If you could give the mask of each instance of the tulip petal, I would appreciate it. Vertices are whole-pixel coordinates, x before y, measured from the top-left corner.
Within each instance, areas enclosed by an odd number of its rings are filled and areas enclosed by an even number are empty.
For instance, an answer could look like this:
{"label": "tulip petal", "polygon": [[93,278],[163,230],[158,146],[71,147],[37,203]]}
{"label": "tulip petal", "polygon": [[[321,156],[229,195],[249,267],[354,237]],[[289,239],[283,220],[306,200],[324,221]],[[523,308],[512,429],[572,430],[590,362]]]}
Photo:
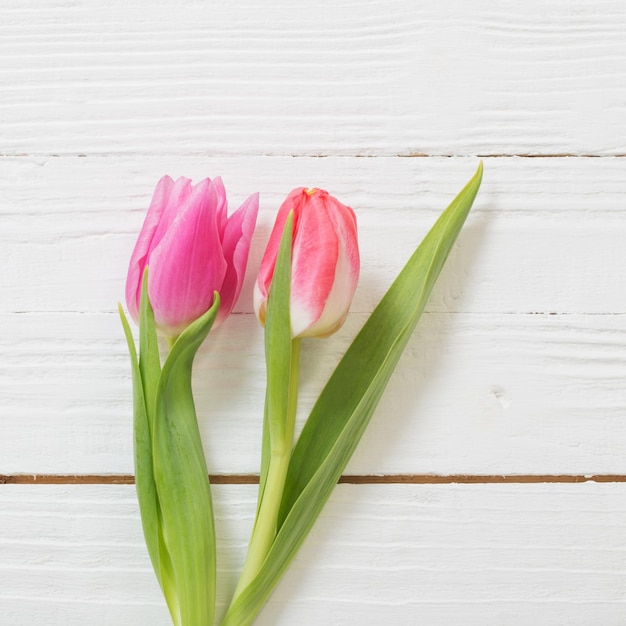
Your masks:
{"label": "tulip petal", "polygon": [[146,260],[163,212],[167,204],[170,192],[174,185],[172,178],[168,176],[163,176],[156,186],[150,206],[147,213],[130,260],[127,278],[125,295],[128,309],[133,319],[138,323],[142,279],[146,264]]}
{"label": "tulip petal", "polygon": [[134,320],[138,323],[143,273],[152,252],[159,243],[176,216],[179,206],[187,200],[191,192],[191,180],[181,177],[174,182],[170,176],[164,176],[157,185],[147,214],[130,261],[126,287],[126,298],[129,311]]}
{"label": "tulip petal", "polygon": [[344,210],[340,212],[329,210],[328,214],[337,236],[339,246],[334,283],[324,306],[324,310],[317,321],[304,335],[325,336],[332,334],[341,327],[347,316],[350,304],[358,283],[360,264],[359,252],[357,242],[357,234],[356,217],[351,208],[344,205]]}
{"label": "tulip petal", "polygon": [[310,196],[304,190],[301,199],[302,205],[293,246],[291,323],[293,336],[300,336],[320,318],[334,284],[339,253],[339,240],[330,216],[333,210],[329,210],[325,191],[317,190]]}
{"label": "tulip petal", "polygon": [[158,223],[148,249],[148,257],[161,241],[175,220],[179,212],[181,206],[185,206],[188,202],[192,193],[192,187],[191,180],[180,176],[173,184],[168,191],[168,195],[164,199],[164,205],[162,208]]}
{"label": "tulip petal", "polygon": [[358,280],[359,260],[355,215],[351,208],[344,205],[321,189],[306,189],[301,187],[293,190],[281,206],[263,258],[254,291],[254,307],[259,320],[264,323],[266,302],[273,275],[279,240],[288,212],[294,210],[293,263],[291,314],[292,335],[296,337],[328,335],[337,330],[345,319]]}
{"label": "tulip petal", "polygon": [[217,200],[215,190],[207,178],[195,186],[185,206],[179,209],[178,214],[161,240],[150,255],[149,294],[155,313],[157,325],[168,334],[176,335],[193,320],[206,312],[211,305],[214,291],[219,291],[224,279],[226,267],[216,221],[216,212],[212,209]]}
{"label": "tulip petal", "polygon": [[243,283],[248,258],[251,239],[255,228],[259,205],[259,193],[254,193],[242,205],[227,221],[222,242],[224,258],[227,264],[227,270],[220,293],[222,304],[216,321],[217,325],[230,314],[240,294]]}
{"label": "tulip petal", "polygon": [[305,188],[301,187],[293,190],[287,197],[280,207],[277,214],[273,228],[271,232],[259,270],[258,279],[255,288],[255,309],[258,311],[257,305],[263,300],[267,299],[277,257],[281,239],[289,213],[294,210],[294,218],[293,229],[296,230],[298,221],[298,212],[296,206]]}
{"label": "tulip petal", "polygon": [[305,188],[301,187],[291,191],[279,208],[259,269],[257,281],[255,283],[253,294],[253,304],[255,313],[262,324],[265,324],[266,306],[270,285],[272,280],[281,239],[290,212],[294,211],[293,222],[293,230],[297,229],[298,215],[296,209],[296,203]]}
{"label": "tulip petal", "polygon": [[211,184],[215,200],[213,208],[216,214],[216,222],[219,232],[221,241],[223,238],[227,222],[228,221],[227,216],[228,209],[226,192],[221,177],[217,176],[212,180]]}

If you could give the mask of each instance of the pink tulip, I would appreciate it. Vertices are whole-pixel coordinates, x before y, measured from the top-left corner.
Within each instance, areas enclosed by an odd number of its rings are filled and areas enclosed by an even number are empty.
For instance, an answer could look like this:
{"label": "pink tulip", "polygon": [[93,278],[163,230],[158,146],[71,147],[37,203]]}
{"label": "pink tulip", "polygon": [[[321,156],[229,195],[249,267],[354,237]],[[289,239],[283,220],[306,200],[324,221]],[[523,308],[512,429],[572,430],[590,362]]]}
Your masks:
{"label": "pink tulip", "polygon": [[219,291],[221,302],[215,324],[220,323],[230,314],[241,291],[253,231],[258,210],[258,194],[251,195],[232,216],[227,217],[227,201],[224,187],[220,178],[202,180],[194,186],[189,179],[181,177],[175,181],[165,175],[158,184],[130,261],[126,287],[126,300],[129,311],[134,320],[138,322],[142,279],[145,268],[149,266],[148,279],[148,295],[154,311],[156,325],[167,336],[176,337],[192,322],[208,310],[213,303],[215,291]]}
{"label": "pink tulip", "polygon": [[259,320],[264,323],[267,299],[281,237],[289,212],[294,211],[292,257],[291,298],[290,314],[293,337],[318,336],[327,336],[339,329],[345,320],[357,284],[359,273],[359,255],[357,237],[356,217],[352,209],[344,205],[325,191],[320,189],[297,188],[291,192],[280,208],[261,265],[254,292],[254,307]]}

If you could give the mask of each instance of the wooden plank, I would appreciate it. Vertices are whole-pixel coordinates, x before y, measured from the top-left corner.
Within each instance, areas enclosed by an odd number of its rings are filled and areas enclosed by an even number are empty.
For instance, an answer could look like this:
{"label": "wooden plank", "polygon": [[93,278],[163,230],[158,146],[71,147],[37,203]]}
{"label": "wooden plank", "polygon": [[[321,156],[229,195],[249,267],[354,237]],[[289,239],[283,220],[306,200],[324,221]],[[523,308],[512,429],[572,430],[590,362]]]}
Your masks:
{"label": "wooden plank", "polygon": [[[253,244],[247,278],[237,312],[251,312],[252,283],[278,206],[289,190],[298,185],[324,186],[357,210],[362,254],[362,273],[353,311],[369,312],[438,215],[474,171],[477,159],[291,158],[112,157],[108,158],[10,159],[0,160],[0,210],[4,227],[0,231],[0,312],[59,311],[114,311],[116,301],[122,298],[128,261],[156,181],[166,172],[198,177],[223,173],[234,209],[250,193],[261,190],[261,213]],[[485,181],[474,209],[429,304],[429,310],[456,312],[503,312],[626,313],[625,251],[626,223],[622,216],[626,186],[626,159],[492,159],[485,162]]]}
{"label": "wooden plank", "polygon": [[[262,191],[262,209],[243,296],[234,315],[202,352],[196,370],[198,405],[212,473],[254,473],[258,468],[260,415],[264,386],[261,331],[251,315],[251,286],[276,209],[286,191],[299,184],[319,183],[358,209],[363,259],[362,279],[347,326],[331,340],[306,345],[300,421],[352,337],[424,232],[473,170],[475,158],[325,158],[246,157],[242,158],[162,157],[4,159],[0,161],[0,262],[0,318],[5,331],[0,337],[0,417],[4,434],[0,441],[0,473],[128,473],[132,471],[128,362],[114,306],[122,296],[127,261],[156,180],[166,171],[195,177],[223,172],[234,206],[256,188]],[[624,473],[626,469],[623,428],[625,410],[623,333],[626,308],[623,202],[626,192],[626,158],[542,159],[492,158],[486,161],[486,179],[475,209],[433,295],[425,317],[349,470],[357,474],[388,473]]]}
{"label": "wooden plank", "polygon": [[[570,474],[626,473],[626,386],[626,315],[557,315],[447,314],[432,312],[424,316],[347,471],[354,474],[407,473],[476,474]],[[29,314],[0,316],[0,324],[11,331],[0,336],[0,390],[3,436],[0,440],[0,473],[132,473],[131,394],[129,362],[116,314]],[[197,357],[194,380],[198,412],[210,470],[217,474],[258,472],[264,387],[263,336],[253,315],[234,315],[208,339]],[[355,313],[331,341],[308,340],[303,346],[299,422],[303,421],[317,394],[365,317]]]}
{"label": "wooden plank", "polygon": [[141,0],[130,5],[119,0],[107,3],[22,0],[4,4],[0,12],[0,79],[2,83],[3,153],[8,154],[252,154],[514,154],[527,153],[624,154],[626,130],[624,86],[626,71],[626,8],[620,0],[540,2],[510,3],[452,0],[434,5],[401,0],[342,3],[313,0],[295,7],[285,2],[203,4],[192,0],[181,1],[173,11],[170,2]]}
{"label": "wooden plank", "polygon": [[[583,484],[579,485],[468,485],[338,486],[313,531],[257,622],[261,626],[295,624],[427,624],[461,623],[470,625],[585,624],[621,625],[625,622],[623,521],[626,513],[626,486],[622,484]],[[170,623],[143,544],[134,491],[131,486],[4,486],[0,486],[0,609],[7,623],[55,626],[102,625],[114,623],[158,626]],[[221,614],[242,563],[255,504],[255,486],[219,486],[214,488],[219,548],[218,604]]]}

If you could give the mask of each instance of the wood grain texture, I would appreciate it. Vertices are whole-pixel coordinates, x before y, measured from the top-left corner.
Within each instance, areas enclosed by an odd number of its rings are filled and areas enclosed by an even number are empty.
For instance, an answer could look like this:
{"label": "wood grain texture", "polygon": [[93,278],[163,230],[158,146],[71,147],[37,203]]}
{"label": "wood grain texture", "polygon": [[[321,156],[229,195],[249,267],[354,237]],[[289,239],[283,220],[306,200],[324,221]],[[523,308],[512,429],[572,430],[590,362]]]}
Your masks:
{"label": "wood grain texture", "polygon": [[0,113],[4,119],[2,149],[4,154],[155,154],[379,154],[626,154],[626,108],[622,87],[626,73],[626,6],[618,0],[510,3],[449,0],[432,5],[405,0],[342,2],[324,0],[303,5],[284,1],[207,3],[194,0],[121,2],[19,0],[0,8],[0,79],[3,86]]}
{"label": "wood grain texture", "polygon": [[[261,626],[278,626],[303,622],[339,626],[353,624],[436,624],[525,625],[529,623],[618,626],[626,620],[624,597],[623,521],[626,514],[626,485],[468,485],[338,486],[320,520],[257,622]],[[165,626],[169,620],[144,547],[133,488],[129,486],[4,486],[0,487],[0,609],[7,624],[22,625],[38,623],[54,626],[129,624],[136,626]],[[255,486],[219,486],[214,488],[219,546],[219,612],[223,610],[240,568],[255,505]]]}
{"label": "wood grain texture", "polygon": [[[251,286],[275,212],[286,190],[314,179],[358,210],[362,253],[362,278],[348,323],[333,339],[305,345],[300,423],[342,353],[411,251],[475,166],[475,158],[312,158],[89,157],[0,160],[0,197],[4,228],[0,233],[0,256],[7,271],[0,275],[0,320],[6,331],[0,338],[0,394],[4,436],[0,440],[0,473],[127,473],[132,472],[129,365],[114,304],[122,295],[126,265],[155,182],[164,171],[199,177],[215,171],[223,173],[234,205],[255,189],[262,189],[262,208],[243,295],[234,315],[203,347],[196,368],[197,403],[212,473],[257,473],[264,384],[262,333],[251,313]],[[486,160],[486,179],[474,211],[436,287],[423,320],[348,471],[357,474],[400,473],[540,473],[625,473],[624,416],[626,410],[624,329],[626,305],[623,199],[626,195],[626,158],[548,159],[492,158]]]}
{"label": "wood grain texture", "polygon": [[[0,161],[0,214],[4,223],[0,235],[0,260],[5,270],[0,276],[0,312],[65,311],[78,312],[115,311],[115,302],[122,298],[128,260],[157,180],[165,173],[195,177],[223,175],[233,210],[252,192],[261,191],[261,211],[242,297],[236,311],[251,312],[252,283],[278,207],[291,188],[304,185],[325,187],[357,211],[362,255],[361,280],[352,311],[369,313],[433,222],[474,171],[478,159],[300,158],[107,157],[97,158],[4,159]],[[432,297],[428,309],[447,312],[502,313],[555,312],[562,313],[626,313],[626,278],[624,273],[626,225],[622,215],[626,190],[626,159],[540,159],[492,158],[485,161],[485,178],[476,205]]]}
{"label": "wood grain texture", "polygon": [[[360,485],[426,485],[471,484],[578,484],[587,482],[604,483],[626,483],[626,474],[538,474],[344,474],[338,479],[338,484]],[[131,474],[33,474],[16,473],[12,474],[0,474],[0,485],[135,485],[135,477]],[[258,485],[260,481],[259,474],[209,474],[211,485]]]}
{"label": "wood grain texture", "polygon": [[[299,425],[340,355],[433,221],[486,155],[484,182],[472,214],[348,472],[375,484],[340,484],[315,529],[259,620],[259,626],[416,624],[620,626],[626,622],[624,539],[626,504],[626,220],[626,5],[618,0],[500,3],[478,0],[333,2],[161,0],[17,0],[0,5],[0,483],[33,474],[31,484],[0,484],[0,622],[18,626],[164,626],[170,622],[147,559],[132,485],[96,483],[132,480],[130,375],[115,304],[122,297],[126,266],[155,183],[162,175],[223,176],[233,209],[254,191],[261,191],[261,211],[242,297],[233,316],[199,352],[194,382],[210,471],[226,482],[249,482],[257,471],[264,383],[261,332],[251,312],[251,287],[276,209],[291,187],[324,186],[358,212],[363,263],[362,278],[347,325],[333,340],[305,344]],[[236,582],[252,520],[256,486],[224,483],[214,488],[220,545],[219,610]],[[42,473],[52,481],[87,484],[35,484]],[[532,480],[567,480],[571,483],[529,484]]]}
{"label": "wood grain texture", "polygon": [[[358,474],[401,473],[523,473],[626,473],[626,435],[623,417],[626,410],[626,315],[562,315],[448,314],[433,312],[424,316],[401,361],[369,427],[346,472]],[[4,404],[3,436],[0,440],[0,470],[4,473],[132,473],[131,396],[129,364],[117,317],[109,314],[26,314],[0,317],[3,324],[12,323],[13,333],[0,339],[0,395]],[[264,384],[262,334],[253,315],[235,315],[200,350],[194,376],[197,407],[211,473],[258,473]],[[365,317],[355,313],[333,341],[308,341],[303,348],[299,425],[333,368]]]}

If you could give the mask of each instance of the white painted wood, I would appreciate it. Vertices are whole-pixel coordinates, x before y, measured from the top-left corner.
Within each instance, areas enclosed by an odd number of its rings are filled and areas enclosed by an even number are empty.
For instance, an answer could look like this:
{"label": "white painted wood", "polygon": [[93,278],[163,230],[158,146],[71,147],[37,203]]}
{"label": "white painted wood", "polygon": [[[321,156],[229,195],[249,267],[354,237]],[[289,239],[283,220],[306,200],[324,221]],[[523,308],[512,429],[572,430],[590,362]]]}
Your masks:
{"label": "white painted wood", "polygon": [[2,151],[7,154],[195,153],[200,154],[394,154],[556,153],[613,154],[626,152],[626,116],[623,84],[626,73],[626,6],[618,0],[499,3],[482,0],[423,3],[406,0],[343,2],[326,1],[208,3],[191,0],[108,1],[21,0],[0,6],[0,59]]}
{"label": "white painted wood", "polygon": [[[262,334],[251,314],[251,286],[276,209],[291,187],[324,186],[358,211],[364,269],[351,316],[336,338],[305,344],[299,425],[334,364],[412,250],[485,154],[485,180],[476,204],[417,330],[347,471],[368,473],[626,473],[626,220],[626,4],[617,0],[496,3],[485,0],[263,2],[14,0],[0,7],[0,473],[122,473],[132,472],[130,370],[114,305],[123,295],[126,265],[155,183],[164,173],[194,177],[223,175],[233,208],[251,192],[261,190],[261,211],[244,292],[234,315],[198,356],[194,385],[209,467],[213,473],[257,472],[263,387]],[[269,625],[439,624],[620,626],[626,622],[624,539],[626,484],[341,486],[257,624]],[[132,486],[0,486],[0,622],[18,626],[165,626],[169,621],[145,553]],[[220,611],[241,564],[254,508],[255,486],[219,486],[214,489],[220,542]],[[514,158],[532,153],[562,158]]]}
{"label": "white painted wood", "polygon": [[[114,303],[123,295],[126,265],[156,179],[165,172],[195,176],[222,171],[235,205],[251,191],[262,189],[262,208],[244,293],[235,314],[203,349],[195,370],[198,406],[211,472],[257,472],[264,383],[262,333],[251,313],[251,286],[278,203],[291,187],[317,181],[358,210],[362,247],[362,279],[348,323],[336,337],[304,346],[300,424],[347,345],[426,230],[474,169],[476,159],[292,158],[107,157],[95,158],[6,159],[0,163],[0,192],[4,228],[0,230],[0,256],[7,271],[0,273],[1,321],[6,332],[0,335],[0,413],[4,435],[0,440],[0,472],[116,473],[132,471],[130,368]],[[469,473],[626,472],[624,418],[626,413],[624,324],[626,319],[625,236],[626,158],[543,159],[487,158],[485,182],[474,210],[433,295],[428,310],[348,471],[359,473],[412,472]]]}
{"label": "white painted wood", "polygon": [[[362,279],[348,324],[335,338],[305,346],[301,420],[348,344],[411,251],[475,166],[475,159],[313,158],[130,158],[8,159],[0,163],[0,194],[5,227],[0,233],[0,256],[8,270],[0,275],[3,334],[0,338],[0,382],[4,436],[0,441],[0,472],[128,472],[132,470],[129,366],[114,303],[122,296],[127,262],[156,179],[171,167],[195,177],[221,170],[236,202],[255,189],[263,191],[262,213],[239,311],[211,340],[197,363],[196,378],[199,411],[212,472],[257,472],[264,383],[262,334],[251,314],[251,285],[278,203],[292,186],[318,181],[358,210],[362,247]],[[358,473],[409,472],[459,473],[626,472],[623,427],[626,408],[623,334],[626,306],[623,200],[626,195],[626,159],[491,159],[487,159],[485,181],[474,211],[432,297],[428,312],[349,470]],[[317,365],[307,370],[306,358]]]}
{"label": "white painted wood", "polygon": [[[626,514],[626,485],[589,483],[573,485],[340,485],[257,622],[259,626],[280,626],[298,623],[344,625],[413,624],[524,625],[531,623],[618,626],[626,621],[623,586],[626,571],[623,525]],[[133,486],[27,486],[5,485],[0,488],[0,608],[4,623],[15,625],[45,624],[51,626],[130,624],[137,626],[164,626],[170,623],[144,547]],[[221,615],[241,567],[255,504],[254,486],[216,486],[214,491],[219,547],[218,611]]]}
{"label": "white painted wood", "polygon": [[[234,209],[250,193],[260,190],[262,210],[252,249],[248,277],[238,311],[251,312],[252,283],[278,206],[293,187],[304,185],[323,186],[357,210],[362,254],[362,275],[353,310],[369,313],[436,218],[475,171],[478,159],[302,158],[107,157],[97,158],[6,159],[0,162],[0,208],[3,224],[0,234],[0,260],[5,271],[0,274],[0,312],[59,311],[113,311],[123,292],[128,261],[157,180],[165,173],[195,177],[223,175]],[[430,311],[501,312],[626,313],[625,250],[626,159],[491,159],[485,160],[485,179],[477,203],[429,305]]]}
{"label": "white painted wood", "polygon": [[[347,469],[351,473],[488,473],[626,473],[626,315],[548,315],[446,314],[434,312],[424,316],[403,357],[361,443]],[[108,314],[25,314],[0,317],[3,327],[11,325],[12,333],[0,337],[0,396],[3,404],[0,473],[132,473],[132,414],[130,368],[118,318]],[[211,473],[258,473],[264,388],[263,335],[252,315],[235,315],[202,346],[195,368],[196,403],[209,466]],[[344,328],[332,340],[303,343],[299,426],[355,332],[364,321],[364,315],[352,315]]]}

